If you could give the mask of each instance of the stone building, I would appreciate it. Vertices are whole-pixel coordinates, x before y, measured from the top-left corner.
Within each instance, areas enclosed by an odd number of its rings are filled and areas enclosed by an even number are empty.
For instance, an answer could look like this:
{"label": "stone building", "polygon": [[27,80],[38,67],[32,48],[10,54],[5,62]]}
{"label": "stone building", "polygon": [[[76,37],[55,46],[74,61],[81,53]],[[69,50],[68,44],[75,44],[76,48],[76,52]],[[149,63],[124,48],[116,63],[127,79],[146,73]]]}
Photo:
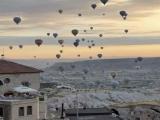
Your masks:
{"label": "stone building", "polygon": [[5,60],[0,60],[0,120],[45,120],[47,112],[46,97],[40,93],[39,94],[40,82],[40,73],[43,72],[43,71],[30,67],[19,64]]}

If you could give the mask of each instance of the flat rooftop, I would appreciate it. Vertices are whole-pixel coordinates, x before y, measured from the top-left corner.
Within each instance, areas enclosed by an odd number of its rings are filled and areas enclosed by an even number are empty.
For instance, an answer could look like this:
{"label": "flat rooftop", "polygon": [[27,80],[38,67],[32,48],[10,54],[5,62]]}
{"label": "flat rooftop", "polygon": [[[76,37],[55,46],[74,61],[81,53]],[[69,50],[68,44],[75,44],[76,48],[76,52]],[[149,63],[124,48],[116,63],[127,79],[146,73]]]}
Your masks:
{"label": "flat rooftop", "polygon": [[21,100],[25,101],[23,100],[35,99],[37,97],[33,96],[10,96],[6,97],[4,96],[0,96],[0,102],[6,102],[19,101],[23,101]]}

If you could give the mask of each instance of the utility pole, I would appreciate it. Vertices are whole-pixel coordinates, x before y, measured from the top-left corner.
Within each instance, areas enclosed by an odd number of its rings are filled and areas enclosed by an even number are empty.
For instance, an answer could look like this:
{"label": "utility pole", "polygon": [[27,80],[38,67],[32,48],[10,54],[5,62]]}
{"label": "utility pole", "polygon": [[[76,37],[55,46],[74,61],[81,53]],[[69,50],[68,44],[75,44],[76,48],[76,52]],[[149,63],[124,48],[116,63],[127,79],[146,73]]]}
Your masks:
{"label": "utility pole", "polygon": [[77,120],[79,120],[79,116],[78,112],[79,106],[78,94],[78,90],[76,90],[76,95],[77,107]]}

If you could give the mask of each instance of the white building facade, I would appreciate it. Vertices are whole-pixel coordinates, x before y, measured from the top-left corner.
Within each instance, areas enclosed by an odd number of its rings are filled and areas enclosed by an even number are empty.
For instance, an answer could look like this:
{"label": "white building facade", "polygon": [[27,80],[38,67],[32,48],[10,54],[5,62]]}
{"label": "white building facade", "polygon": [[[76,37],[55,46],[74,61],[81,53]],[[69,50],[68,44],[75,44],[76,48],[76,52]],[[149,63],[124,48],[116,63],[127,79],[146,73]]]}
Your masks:
{"label": "white building facade", "polygon": [[[40,87],[40,73],[43,71],[34,68],[22,65],[8,61],[4,60],[0,60],[0,120],[46,120],[47,118],[47,109],[46,98],[38,92],[38,91]],[[15,88],[18,88],[19,91],[15,91]]]}

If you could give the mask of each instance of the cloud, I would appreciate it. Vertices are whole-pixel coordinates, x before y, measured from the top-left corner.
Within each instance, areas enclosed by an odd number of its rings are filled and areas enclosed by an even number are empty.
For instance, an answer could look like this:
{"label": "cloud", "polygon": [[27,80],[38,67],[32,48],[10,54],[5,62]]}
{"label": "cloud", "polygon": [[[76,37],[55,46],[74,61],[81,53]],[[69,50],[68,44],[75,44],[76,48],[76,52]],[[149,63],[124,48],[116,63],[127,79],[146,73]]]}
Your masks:
{"label": "cloud", "polygon": [[[114,35],[117,30],[124,29],[123,26],[122,19],[119,14],[119,10],[125,10],[129,13],[128,20],[128,25],[123,25],[129,28],[137,28],[136,23],[141,22],[140,20],[157,14],[157,10],[159,9],[160,5],[160,1],[158,0],[113,0],[109,1],[106,6],[102,5],[99,0],[0,0],[0,15],[1,17],[0,24],[1,30],[0,28],[1,33],[5,33],[5,31],[12,34],[12,33],[16,34],[16,30],[18,34],[21,30],[23,35],[27,34],[26,33],[30,34],[30,30],[35,35],[42,33],[46,31],[55,31],[66,34],[69,33],[72,28],[86,29],[91,26],[96,27],[97,31],[101,30],[105,32],[107,30]],[[21,29],[17,28],[14,23],[13,25],[12,18],[15,16],[21,16],[22,20]],[[98,6],[96,10],[94,10],[89,6],[93,3],[97,3]],[[64,12],[61,16],[58,12],[58,9],[63,9]],[[77,16],[78,13],[82,13],[82,17]],[[106,16],[102,16],[102,13],[106,13]],[[145,33],[149,31],[144,31]]]}

